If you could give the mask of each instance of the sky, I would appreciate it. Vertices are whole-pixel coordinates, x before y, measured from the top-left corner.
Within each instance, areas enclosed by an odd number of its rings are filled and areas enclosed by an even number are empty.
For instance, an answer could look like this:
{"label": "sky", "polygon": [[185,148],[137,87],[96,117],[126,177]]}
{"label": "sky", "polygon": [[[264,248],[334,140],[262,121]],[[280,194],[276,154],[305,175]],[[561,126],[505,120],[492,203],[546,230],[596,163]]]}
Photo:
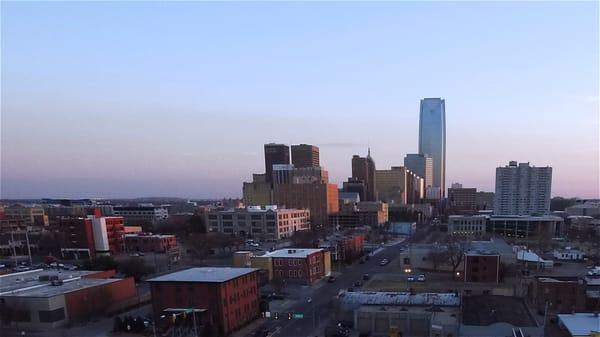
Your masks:
{"label": "sky", "polygon": [[242,181],[250,181],[253,173],[264,172],[263,143],[314,144],[321,148],[321,165],[329,170],[331,182],[339,184],[351,175],[351,155],[366,155],[368,146],[379,170],[402,165],[405,153],[417,153],[419,102],[424,97],[443,97],[446,101],[447,145],[447,186],[454,182],[486,191],[494,191],[495,168],[514,160],[553,168],[552,195],[588,198],[600,196],[599,167],[599,2],[384,2],[380,3],[306,2],[299,3],[171,2],[1,2],[1,145],[0,198],[56,198],[170,196],[196,198],[241,197]]}

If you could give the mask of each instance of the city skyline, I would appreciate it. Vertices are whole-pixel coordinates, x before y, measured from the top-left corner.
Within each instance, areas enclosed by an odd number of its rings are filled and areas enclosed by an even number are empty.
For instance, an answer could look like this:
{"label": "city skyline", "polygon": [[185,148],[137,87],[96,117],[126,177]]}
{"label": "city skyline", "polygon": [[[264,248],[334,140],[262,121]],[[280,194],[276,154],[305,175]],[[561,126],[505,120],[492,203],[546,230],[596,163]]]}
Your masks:
{"label": "city skyline", "polygon": [[[598,3],[387,3],[379,5],[318,3],[307,4],[161,3],[2,3],[2,133],[1,198],[178,196],[197,198],[241,197],[241,183],[264,169],[263,146],[268,143],[307,144],[319,146],[321,165],[327,168],[331,182],[340,186],[351,174],[351,155],[365,156],[369,147],[378,167],[402,166],[404,155],[418,152],[419,99],[438,96],[446,100],[446,186],[456,182],[485,191],[494,191],[495,169],[512,160],[553,168],[552,196],[599,198],[598,88]],[[154,28],[157,21],[167,24]]]}

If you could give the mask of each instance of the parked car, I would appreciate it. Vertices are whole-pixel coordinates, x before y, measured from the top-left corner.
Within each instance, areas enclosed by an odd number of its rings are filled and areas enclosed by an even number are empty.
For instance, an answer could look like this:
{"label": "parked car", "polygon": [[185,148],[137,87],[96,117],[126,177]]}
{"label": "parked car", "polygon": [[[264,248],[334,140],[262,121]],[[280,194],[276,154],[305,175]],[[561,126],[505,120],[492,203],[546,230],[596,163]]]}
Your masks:
{"label": "parked car", "polygon": [[407,279],[408,282],[413,282],[415,281],[415,277],[411,275],[412,276],[408,276]]}
{"label": "parked car", "polygon": [[364,274],[363,276],[363,280],[365,280],[365,281],[370,279],[370,275],[368,274]]}
{"label": "parked car", "polygon": [[390,261],[386,259],[382,259],[380,262],[380,266],[384,266],[388,264],[389,262]]}
{"label": "parked car", "polygon": [[422,274],[417,277],[417,281],[421,282],[425,282],[426,280],[425,275]]}
{"label": "parked car", "polygon": [[337,279],[333,276],[329,276],[327,280],[328,283],[334,283],[336,280]]}

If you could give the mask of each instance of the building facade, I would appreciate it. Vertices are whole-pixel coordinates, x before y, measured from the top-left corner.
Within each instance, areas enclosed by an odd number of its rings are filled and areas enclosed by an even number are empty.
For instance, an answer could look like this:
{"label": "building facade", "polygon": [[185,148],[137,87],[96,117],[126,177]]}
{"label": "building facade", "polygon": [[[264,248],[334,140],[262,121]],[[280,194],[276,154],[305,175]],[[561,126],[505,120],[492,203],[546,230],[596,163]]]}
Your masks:
{"label": "building facade", "polygon": [[424,196],[424,180],[413,172],[403,167],[391,167],[391,170],[376,170],[376,189],[379,200],[389,203],[411,204],[420,203]]}
{"label": "building facade", "polygon": [[124,217],[126,225],[133,225],[149,226],[151,227],[167,221],[169,216],[167,208],[151,206],[137,206],[135,207],[114,207],[113,210],[114,215]]}
{"label": "building facade", "polygon": [[304,144],[297,145],[291,145],[292,160],[292,164],[297,168],[316,167],[320,167],[319,156],[319,149],[317,146]]}
{"label": "building facade", "polygon": [[103,255],[118,254],[125,251],[124,243],[124,238],[125,234],[123,217],[118,216],[104,217],[97,214],[93,216],[72,218],[64,217],[58,219],[56,229],[61,234],[61,253],[64,255],[72,255],[78,258],[81,256],[93,257],[97,255]]}
{"label": "building facade", "polygon": [[549,238],[561,236],[560,229],[564,219],[554,216],[490,216],[488,226],[488,231],[494,234],[508,237],[519,238]]}
{"label": "building facade", "polygon": [[317,183],[313,184],[285,184],[275,185],[273,193],[274,195],[274,203],[279,206],[289,208],[302,209],[306,209],[310,210],[311,221],[311,225],[326,225],[328,215],[337,211],[339,207],[338,192],[338,187],[334,184]]}
{"label": "building facade", "polygon": [[438,98],[426,98],[421,100],[420,105],[419,134],[419,154],[431,156],[433,167],[433,176],[431,186],[439,189],[442,193],[441,197],[443,198],[445,193],[446,146],[446,128],[445,105],[445,100]]}
{"label": "building facade", "polygon": [[152,299],[152,304],[155,321],[160,321],[160,317],[167,309],[180,308],[206,309],[209,317],[209,324],[217,328],[217,335],[227,335],[252,321],[258,317],[260,313],[259,305],[258,268],[201,267],[188,269],[160,276],[149,280]]}
{"label": "building facade", "polygon": [[271,185],[266,178],[266,174],[253,174],[253,182],[243,182],[243,200],[246,206],[262,206],[271,205],[273,202],[272,190]]}
{"label": "building facade", "polygon": [[273,173],[273,165],[281,164],[288,165],[290,164],[290,159],[289,146],[284,144],[269,143],[264,145],[264,149],[265,169],[267,182],[271,184],[273,183],[272,179]]}
{"label": "building facade", "polygon": [[292,248],[290,249],[283,249],[267,253],[272,258],[273,268],[273,278],[277,280],[282,280],[310,284],[318,280],[326,275],[325,264],[325,251],[322,249],[300,249]]}
{"label": "building facade", "polygon": [[538,167],[530,166],[529,163],[518,163],[515,161],[510,161],[508,166],[496,168],[496,181],[494,209],[494,214],[501,215],[544,215],[549,214],[550,210],[552,171],[552,167]]}
{"label": "building facade", "polygon": [[487,228],[487,216],[483,215],[466,216],[458,215],[450,215],[448,218],[448,233],[452,235],[461,236],[465,236],[469,237],[473,236],[478,237],[485,235]]}
{"label": "building facade", "polygon": [[404,166],[408,169],[424,179],[425,188],[432,186],[433,174],[433,160],[430,155],[424,154],[407,154],[404,159]]}
{"label": "building facade", "polygon": [[133,234],[125,234],[125,248],[127,252],[144,252],[165,253],[173,251],[178,248],[176,236],[174,235],[163,235],[148,233],[137,233]]}
{"label": "building facade", "polygon": [[465,282],[491,282],[496,283],[500,282],[500,254],[493,251],[486,251],[472,250],[465,253],[464,260],[464,278]]}
{"label": "building facade", "polygon": [[370,149],[366,157],[361,157],[355,154],[352,158],[352,178],[362,181],[365,184],[366,192],[363,200],[361,197],[362,201],[377,201],[376,188],[376,177],[375,173],[376,169],[374,160],[370,157]]}
{"label": "building facade", "polygon": [[251,207],[226,210],[215,210],[207,212],[207,225],[209,231],[216,232],[244,237],[249,237],[266,240],[278,240],[284,238],[290,237],[297,231],[309,230],[311,228],[310,215],[310,211],[306,209],[287,209],[270,206],[263,208],[256,206],[249,206]]}
{"label": "building facade", "polygon": [[476,188],[453,188],[448,188],[448,209],[452,212],[477,211],[477,205],[476,200],[477,192]]}

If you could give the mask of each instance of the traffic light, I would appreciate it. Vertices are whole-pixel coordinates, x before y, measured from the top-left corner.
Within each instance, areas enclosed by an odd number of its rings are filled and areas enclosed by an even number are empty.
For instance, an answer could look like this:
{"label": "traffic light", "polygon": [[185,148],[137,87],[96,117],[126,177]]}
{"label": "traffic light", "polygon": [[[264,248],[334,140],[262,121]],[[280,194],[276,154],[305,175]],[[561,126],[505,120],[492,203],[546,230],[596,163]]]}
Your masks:
{"label": "traffic light", "polygon": [[292,320],[293,316],[292,313],[288,313],[288,320]]}
{"label": "traffic light", "polygon": [[279,319],[279,314],[280,313],[276,312],[274,314],[274,319],[277,320]]}

